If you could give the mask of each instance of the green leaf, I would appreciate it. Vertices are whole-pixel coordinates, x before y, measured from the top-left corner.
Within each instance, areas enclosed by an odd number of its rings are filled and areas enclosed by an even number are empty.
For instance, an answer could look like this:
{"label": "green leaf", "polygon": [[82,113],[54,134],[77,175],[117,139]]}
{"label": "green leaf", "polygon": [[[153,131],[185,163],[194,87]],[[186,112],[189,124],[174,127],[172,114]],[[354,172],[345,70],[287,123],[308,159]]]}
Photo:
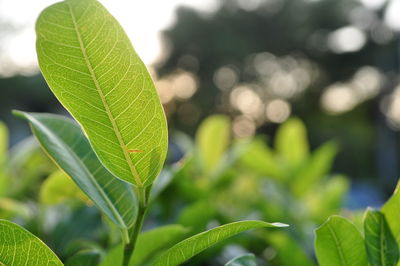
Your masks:
{"label": "green leaf", "polygon": [[203,167],[205,172],[208,173],[214,171],[220,162],[226,149],[227,149],[230,139],[230,134],[231,130],[230,125],[230,121],[228,117],[221,115],[213,115],[204,120],[201,124],[197,132],[196,137],[196,142],[198,149],[198,156],[200,156]]}
{"label": "green leaf", "polygon": [[56,171],[48,177],[42,184],[39,194],[40,203],[48,205],[58,204],[68,199],[78,198],[85,202],[88,202],[88,198],[82,192],[79,188],[71,179],[68,175],[61,171]]}
{"label": "green leaf", "polygon": [[320,266],[364,266],[368,265],[366,252],[364,245],[364,241],[360,233],[352,223],[343,217],[337,216],[331,216],[323,225],[316,229],[316,238],[315,242],[316,254]]}
{"label": "green leaf", "polygon": [[276,134],[275,141],[275,147],[280,155],[292,166],[297,167],[303,160],[307,159],[309,152],[309,144],[308,144],[306,128],[301,120],[296,118],[291,118],[281,125],[278,130]]}
{"label": "green leaf", "polygon": [[400,222],[399,224],[400,218],[400,182],[399,182],[393,194],[390,198],[384,205],[381,210],[385,217],[394,236],[396,240],[398,245],[400,246]]}
{"label": "green leaf", "polygon": [[20,226],[11,222],[4,220],[0,220],[0,264],[16,266],[29,265],[52,265],[56,266],[58,265],[63,266],[61,262],[48,246],[47,246],[38,238]]}
{"label": "green leaf", "polygon": [[159,227],[142,233],[139,235],[136,246],[136,249],[131,260],[129,264],[131,266],[142,265],[153,257],[155,253],[163,249],[169,248],[178,241],[186,234],[188,230],[184,227],[180,225],[167,225],[165,226]]}
{"label": "green leaf", "polygon": [[317,149],[312,155],[307,163],[301,168],[299,172],[295,177],[292,183],[292,189],[295,194],[300,196],[305,194],[311,189],[322,179],[327,175],[333,165],[333,161],[337,153],[337,144],[334,142],[328,142],[322,146]]}
{"label": "green leaf", "polygon": [[0,168],[3,167],[3,162],[4,164],[7,155],[8,145],[8,130],[6,126],[3,122],[0,121]]}
{"label": "green leaf", "polygon": [[260,221],[241,221],[223,225],[190,237],[178,243],[158,257],[154,263],[154,266],[174,266],[184,262],[204,250],[219,242],[239,233],[251,229],[267,227],[286,227],[287,225],[279,223],[268,223]]}
{"label": "green leaf", "polygon": [[135,221],[137,213],[137,201],[129,185],[126,183],[117,179],[103,167],[93,151],[89,143],[82,133],[78,125],[71,120],[59,115],[16,112],[15,113],[29,121],[34,134],[44,149],[60,168],[64,170],[97,206],[103,212],[120,228],[129,228]]}
{"label": "green leaf", "polygon": [[65,265],[66,266],[97,266],[99,262],[101,255],[98,251],[94,250],[85,250],[77,253],[68,259],[68,260]]}
{"label": "green leaf", "polygon": [[104,258],[99,265],[100,266],[122,266],[123,262],[124,246],[123,244],[120,244],[111,249],[105,256]]}
{"label": "green leaf", "polygon": [[97,0],[67,0],[46,8],[41,14],[36,24],[37,42],[37,51],[40,68],[49,86],[58,99],[80,124],[90,141],[101,162],[117,177],[140,187],[150,186],[159,173],[165,160],[167,148],[167,126],[162,106],[148,71],[136,53],[123,29],[110,13]]}
{"label": "green leaf", "polygon": [[225,266],[257,266],[256,259],[254,255],[252,254],[247,254],[239,256],[235,258],[234,258],[225,264]]}
{"label": "green leaf", "polygon": [[399,249],[395,239],[391,232],[389,227],[383,214],[379,211],[368,209],[365,216],[364,223],[365,241],[365,245],[367,253],[371,266],[394,266],[397,264],[399,257]]}

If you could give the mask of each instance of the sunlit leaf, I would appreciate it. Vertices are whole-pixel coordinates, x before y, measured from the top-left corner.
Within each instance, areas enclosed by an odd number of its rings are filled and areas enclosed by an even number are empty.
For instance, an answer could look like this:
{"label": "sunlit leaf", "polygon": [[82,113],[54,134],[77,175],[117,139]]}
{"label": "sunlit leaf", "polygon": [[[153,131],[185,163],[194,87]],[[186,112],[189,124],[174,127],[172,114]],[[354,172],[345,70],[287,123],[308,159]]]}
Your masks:
{"label": "sunlit leaf", "polygon": [[128,266],[138,266],[142,265],[146,262],[153,258],[155,253],[159,251],[170,247],[178,241],[186,234],[188,230],[184,227],[180,225],[168,225],[160,227],[141,233],[138,238],[135,251],[131,260]]}
{"label": "sunlit leaf", "polygon": [[371,266],[394,266],[397,264],[399,257],[399,248],[393,235],[388,225],[384,216],[381,212],[374,210],[369,209],[366,213],[364,221],[365,245],[367,253]]}
{"label": "sunlit leaf", "polygon": [[360,233],[357,229],[351,222],[344,218],[339,216],[331,216],[325,223],[316,230],[316,238],[315,242],[316,254],[320,266],[364,266],[368,265],[366,252],[365,250],[364,241]]}
{"label": "sunlit leaf", "polygon": [[106,170],[97,158],[89,143],[82,133],[78,125],[71,120],[59,115],[16,112],[18,115],[29,121],[33,132],[44,149],[60,168],[64,170],[97,206],[117,225],[121,228],[128,228],[134,223],[137,213],[137,203],[134,195],[128,184],[117,179]]}
{"label": "sunlit leaf", "polygon": [[61,171],[56,171],[48,177],[43,183],[40,190],[39,194],[39,198],[41,203],[50,205],[53,204],[58,204],[68,199],[78,198],[87,203],[89,199],[86,196],[79,188],[71,179],[68,175]]}
{"label": "sunlit leaf", "polygon": [[239,233],[247,230],[268,227],[285,227],[288,225],[277,223],[268,223],[260,221],[241,221],[223,225],[190,237],[180,242],[169,249],[156,259],[153,266],[174,266],[182,263],[204,250],[219,242]]}
{"label": "sunlit leaf", "polygon": [[239,256],[235,258],[234,258],[225,264],[225,266],[257,266],[256,259],[254,255],[252,254],[247,254]]}
{"label": "sunlit leaf", "polygon": [[309,151],[309,146],[307,138],[307,134],[306,129],[302,121],[296,118],[291,118],[280,126],[276,134],[275,141],[275,147],[280,155],[293,167],[297,167],[299,163],[300,163],[308,157]]}
{"label": "sunlit leaf", "polygon": [[209,117],[203,121],[198,130],[196,136],[196,140],[198,149],[198,155],[201,159],[202,164],[206,173],[209,173],[213,171],[221,160],[224,153],[229,144],[231,131],[229,118],[225,116],[219,115],[215,115]]}
{"label": "sunlit leaf", "polygon": [[307,163],[301,168],[299,172],[294,178],[292,185],[293,192],[297,195],[303,195],[307,193],[315,184],[326,176],[332,167],[334,158],[337,153],[337,147],[336,143],[332,142],[328,142],[316,150],[309,159]]}
{"label": "sunlit leaf", "polygon": [[11,222],[4,220],[0,220],[0,262],[4,265],[20,266],[25,265],[38,265],[59,266],[63,265],[54,253],[41,240],[20,226]]}
{"label": "sunlit leaf", "polygon": [[393,194],[390,198],[384,205],[381,210],[384,215],[395,238],[399,246],[400,246],[400,222],[399,224],[400,218],[400,182],[399,182]]}
{"label": "sunlit leaf", "polygon": [[49,86],[58,99],[81,125],[100,160],[115,176],[140,187],[151,185],[161,169],[165,159],[167,148],[167,128],[165,116],[159,99],[148,71],[136,53],[123,29],[110,13],[97,0],[67,0],[46,8],[41,14],[36,24],[37,42],[37,53],[41,70]]}

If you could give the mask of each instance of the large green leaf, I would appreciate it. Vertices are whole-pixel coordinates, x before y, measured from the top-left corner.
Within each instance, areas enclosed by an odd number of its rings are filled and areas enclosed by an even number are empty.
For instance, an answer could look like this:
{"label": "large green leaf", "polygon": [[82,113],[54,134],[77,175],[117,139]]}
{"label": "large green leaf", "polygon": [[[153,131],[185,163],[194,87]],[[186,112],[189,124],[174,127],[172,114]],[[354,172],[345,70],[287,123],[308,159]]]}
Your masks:
{"label": "large green leaf", "polygon": [[180,242],[169,249],[156,259],[153,266],[174,266],[184,262],[204,250],[217,243],[241,232],[252,229],[267,227],[286,227],[287,225],[279,223],[268,223],[260,221],[241,221],[220,226],[212,229],[193,236]]}
{"label": "large green leaf", "polygon": [[391,232],[389,227],[383,214],[379,211],[369,209],[366,213],[364,221],[365,245],[367,253],[371,266],[394,266],[397,264],[399,257],[399,249],[395,239]]}
{"label": "large green leaf", "polygon": [[395,190],[395,191],[391,197],[384,205],[381,210],[384,215],[395,238],[399,246],[400,246],[400,222],[399,224],[400,218],[400,182],[399,182]]}
{"label": "large green leaf", "polygon": [[256,259],[254,255],[252,254],[247,254],[239,256],[235,258],[234,258],[225,264],[225,266],[257,266]]}
{"label": "large green leaf", "polygon": [[129,185],[122,181],[117,179],[105,169],[97,158],[90,145],[77,124],[71,120],[59,115],[31,113],[15,112],[20,116],[29,121],[33,132],[44,149],[60,168],[64,170],[87,195],[113,222],[121,228],[129,228],[135,221],[137,213],[137,202],[133,192]]}
{"label": "large green leaf", "polygon": [[291,166],[296,167],[304,160],[308,157],[309,151],[309,146],[307,138],[307,134],[305,126],[300,119],[295,118],[291,118],[282,125],[279,128],[276,134],[275,141],[275,147],[280,155],[288,162]]}
{"label": "large green leaf", "polygon": [[67,0],[46,8],[41,14],[36,24],[38,60],[42,72],[50,88],[63,105],[82,126],[100,160],[115,176],[140,187],[151,185],[161,169],[165,159],[167,148],[167,128],[165,116],[159,99],[148,71],[136,53],[122,28],[110,13],[97,0]]}
{"label": "large green leaf", "polygon": [[44,244],[41,240],[20,226],[11,222],[4,220],[0,220],[0,265],[20,266],[27,265],[52,265],[56,266],[58,265],[62,266],[63,265],[51,249]]}
{"label": "large green leaf", "polygon": [[196,139],[198,150],[198,155],[201,159],[202,164],[206,173],[212,172],[217,167],[220,162],[225,151],[228,146],[230,139],[230,133],[231,131],[229,118],[225,116],[219,115],[215,115],[209,117],[203,121],[198,130],[196,135]]}
{"label": "large green leaf", "polygon": [[366,252],[365,250],[364,241],[360,233],[357,229],[351,222],[344,218],[339,216],[331,216],[325,223],[316,230],[316,238],[315,242],[316,254],[320,266],[364,266],[368,265]]}
{"label": "large green leaf", "polygon": [[188,230],[184,227],[180,225],[168,225],[160,227],[141,233],[139,236],[137,241],[136,248],[129,264],[131,266],[138,266],[142,265],[147,262],[153,257],[155,253],[159,251],[170,247],[177,242],[182,239]]}

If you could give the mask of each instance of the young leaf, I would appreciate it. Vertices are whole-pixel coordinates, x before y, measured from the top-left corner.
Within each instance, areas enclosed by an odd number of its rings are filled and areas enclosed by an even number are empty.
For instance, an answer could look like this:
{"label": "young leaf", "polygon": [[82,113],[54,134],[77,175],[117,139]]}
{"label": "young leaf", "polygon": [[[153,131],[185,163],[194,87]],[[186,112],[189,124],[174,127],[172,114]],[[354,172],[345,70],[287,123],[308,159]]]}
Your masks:
{"label": "young leaf", "polygon": [[239,256],[235,258],[234,258],[225,264],[225,266],[257,266],[256,259],[254,255],[252,254],[247,254]]}
{"label": "young leaf", "polygon": [[41,14],[36,24],[37,42],[37,51],[40,68],[49,86],[58,99],[81,125],[100,160],[115,176],[139,187],[151,186],[161,169],[165,159],[167,148],[167,128],[165,116],[158,96],[148,71],[136,53],[123,29],[110,13],[97,0],[67,0],[46,8]]}
{"label": "young leaf", "polygon": [[281,156],[286,159],[288,163],[292,166],[296,166],[308,157],[309,151],[309,144],[308,144],[306,128],[300,119],[295,118],[291,118],[282,125],[279,128],[276,134],[275,141],[275,147]]}
{"label": "young leaf", "polygon": [[241,221],[220,226],[193,236],[180,242],[169,249],[156,259],[153,266],[174,266],[182,263],[204,250],[217,243],[241,232],[252,229],[267,227],[286,227],[287,225],[279,223],[268,223],[260,221]]}
{"label": "young leaf", "polygon": [[225,116],[219,115],[215,115],[209,117],[205,120],[201,124],[196,135],[196,140],[198,149],[198,154],[202,160],[203,166],[206,173],[210,173],[216,168],[222,157],[228,145],[231,131],[229,118]]}
{"label": "young leaf", "polygon": [[399,249],[395,239],[392,234],[384,216],[381,212],[369,209],[366,213],[364,221],[365,245],[367,253],[371,266],[394,266],[397,264],[399,257]]}
{"label": "young leaf", "polygon": [[82,133],[78,125],[71,120],[59,115],[16,112],[16,114],[29,121],[34,134],[44,149],[60,168],[64,170],[86,194],[99,208],[103,212],[120,228],[129,228],[135,221],[137,213],[137,202],[133,193],[128,184],[117,179],[103,167],[93,151],[89,143]]}
{"label": "young leaf", "polygon": [[41,240],[20,226],[11,222],[4,220],[0,220],[0,264],[5,265],[13,265],[17,266],[22,265],[40,265],[63,266],[61,262],[48,246],[45,245]]}
{"label": "young leaf", "polygon": [[46,178],[46,180],[42,183],[39,194],[40,203],[49,205],[58,204],[68,199],[74,198],[79,199],[87,203],[89,200],[83,192],[79,188],[71,179],[68,175],[61,171],[56,171]]}
{"label": "young leaf", "polygon": [[400,222],[399,224],[400,218],[400,182],[399,182],[395,190],[395,191],[391,197],[383,206],[381,210],[385,217],[394,236],[396,240],[398,245],[400,246]]}
{"label": "young leaf", "polygon": [[315,243],[316,255],[320,266],[364,266],[368,265],[366,251],[365,253],[364,241],[360,233],[352,223],[343,217],[337,216],[331,216],[323,225],[316,229],[316,238]]}
{"label": "young leaf", "polygon": [[184,227],[180,225],[168,225],[160,227],[147,231],[140,234],[138,238],[135,251],[130,261],[129,266],[138,266],[142,265],[147,262],[153,257],[155,253],[163,249],[169,248],[171,246],[181,239],[186,234],[188,230]]}

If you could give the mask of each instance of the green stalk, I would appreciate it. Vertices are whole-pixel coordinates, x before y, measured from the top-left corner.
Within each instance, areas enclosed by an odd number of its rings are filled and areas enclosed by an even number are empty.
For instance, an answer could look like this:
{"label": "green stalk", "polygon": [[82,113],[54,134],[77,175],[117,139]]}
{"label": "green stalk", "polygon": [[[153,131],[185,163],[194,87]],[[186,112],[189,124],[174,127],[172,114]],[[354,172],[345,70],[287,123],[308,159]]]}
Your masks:
{"label": "green stalk", "polygon": [[129,243],[126,243],[125,247],[124,252],[123,266],[128,266],[135,249],[136,242],[139,235],[141,231],[146,213],[147,213],[148,201],[151,189],[151,186],[145,188],[139,187],[135,187],[136,194],[138,198],[139,203],[138,214],[135,224],[129,231]]}

